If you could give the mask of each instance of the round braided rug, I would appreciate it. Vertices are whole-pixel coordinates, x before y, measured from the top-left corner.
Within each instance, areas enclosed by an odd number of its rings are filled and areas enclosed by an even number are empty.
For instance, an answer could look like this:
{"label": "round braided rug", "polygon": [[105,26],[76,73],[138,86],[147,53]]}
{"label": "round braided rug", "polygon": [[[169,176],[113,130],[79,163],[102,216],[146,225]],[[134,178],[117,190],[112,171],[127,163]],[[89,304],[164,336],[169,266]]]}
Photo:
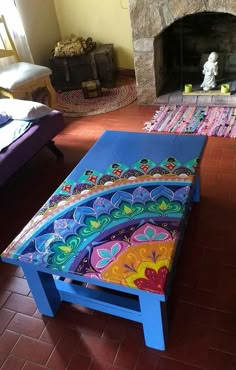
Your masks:
{"label": "round braided rug", "polygon": [[85,116],[94,115],[105,113],[119,109],[128,105],[133,102],[137,98],[135,80],[130,78],[124,80],[121,85],[113,88],[102,88],[102,95],[101,97],[85,99],[82,90],[77,90],[65,91],[57,94],[57,106],[56,108],[64,113],[64,116],[73,117]]}

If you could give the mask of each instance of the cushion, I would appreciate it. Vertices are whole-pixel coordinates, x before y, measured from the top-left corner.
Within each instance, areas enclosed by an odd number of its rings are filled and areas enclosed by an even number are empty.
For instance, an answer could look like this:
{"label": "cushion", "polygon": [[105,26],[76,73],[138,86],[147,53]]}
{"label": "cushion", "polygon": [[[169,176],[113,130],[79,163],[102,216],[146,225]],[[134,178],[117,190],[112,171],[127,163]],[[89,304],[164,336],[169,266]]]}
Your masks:
{"label": "cushion", "polygon": [[12,117],[7,114],[3,112],[4,113],[0,113],[0,126],[3,125],[11,119],[11,118]]}
{"label": "cushion", "polygon": [[14,89],[18,89],[24,86],[30,82],[31,83],[40,79],[48,76],[51,74],[51,70],[47,67],[43,66],[35,65],[31,63],[20,62],[18,63],[13,63],[6,66],[1,66],[0,75],[0,86],[5,89],[10,90]]}
{"label": "cushion", "polygon": [[25,120],[29,121],[33,120],[38,119],[50,113],[52,110],[51,108],[44,104],[32,101],[15,99],[0,99],[0,113],[4,113],[12,118],[12,119],[17,120]]}

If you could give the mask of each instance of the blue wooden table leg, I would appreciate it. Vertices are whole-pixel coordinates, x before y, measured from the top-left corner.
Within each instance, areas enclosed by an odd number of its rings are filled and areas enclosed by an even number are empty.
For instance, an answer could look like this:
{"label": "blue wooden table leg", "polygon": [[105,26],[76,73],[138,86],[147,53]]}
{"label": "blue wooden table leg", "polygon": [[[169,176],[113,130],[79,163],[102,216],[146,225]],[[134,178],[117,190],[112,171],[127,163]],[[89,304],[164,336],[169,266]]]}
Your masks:
{"label": "blue wooden table leg", "polygon": [[58,309],[61,303],[60,295],[56,287],[53,276],[50,274],[42,272],[35,270],[35,266],[31,266],[30,264],[25,264],[21,266],[22,268],[30,289],[32,293],[38,309],[42,314],[49,316],[54,316]]}
{"label": "blue wooden table leg", "polygon": [[142,316],[143,329],[144,333],[145,341],[146,345],[152,348],[161,350],[165,350],[165,340],[167,333],[167,316],[165,310],[165,302],[161,302],[157,294],[151,294],[140,295],[139,299]]}
{"label": "blue wooden table leg", "polygon": [[194,184],[193,197],[193,201],[196,202],[200,202],[200,175],[199,173],[196,177]]}

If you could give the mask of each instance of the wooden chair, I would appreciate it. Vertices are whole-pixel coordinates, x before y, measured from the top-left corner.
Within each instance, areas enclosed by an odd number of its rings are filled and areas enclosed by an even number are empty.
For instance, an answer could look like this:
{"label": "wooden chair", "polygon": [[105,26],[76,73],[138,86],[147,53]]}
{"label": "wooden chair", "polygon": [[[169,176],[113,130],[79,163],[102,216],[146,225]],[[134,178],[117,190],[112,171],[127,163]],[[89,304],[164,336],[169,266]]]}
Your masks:
{"label": "wooden chair", "polygon": [[21,62],[5,21],[4,16],[0,16],[0,58],[10,57],[14,57],[14,63],[9,64],[0,68],[0,94],[6,97],[22,99],[32,99],[32,92],[38,88],[46,88],[48,92],[49,107],[54,108],[56,103],[56,94],[50,80],[50,76],[52,72],[50,69],[44,66],[36,65],[31,63]]}

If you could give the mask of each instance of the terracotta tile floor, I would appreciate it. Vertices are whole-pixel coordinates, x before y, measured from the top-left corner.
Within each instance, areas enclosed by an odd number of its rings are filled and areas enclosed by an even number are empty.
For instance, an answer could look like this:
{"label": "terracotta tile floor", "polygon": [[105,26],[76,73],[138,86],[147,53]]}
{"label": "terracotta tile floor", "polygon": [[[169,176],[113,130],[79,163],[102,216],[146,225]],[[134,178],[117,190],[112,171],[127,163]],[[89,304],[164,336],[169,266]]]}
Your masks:
{"label": "terracotta tile floor", "polygon": [[[64,304],[54,319],[41,316],[37,309],[21,270],[11,265],[0,263],[0,363],[1,369],[15,370],[19,369],[36,370],[42,369],[93,370],[129,369],[142,370],[236,370],[236,244],[235,240],[236,218],[236,141],[232,139],[216,138],[209,138],[202,164],[202,201],[193,207],[183,244],[169,305],[169,335],[166,352],[161,352],[145,347],[140,325],[129,321],[84,309],[74,305]],[[57,161],[47,149],[43,150],[0,191],[0,211],[1,249],[5,248],[83,156],[105,129],[142,131],[143,123],[152,117],[156,107],[142,107],[135,103],[125,108],[108,114],[78,119],[67,120],[66,128],[56,139],[57,146],[65,153],[64,162]]]}

